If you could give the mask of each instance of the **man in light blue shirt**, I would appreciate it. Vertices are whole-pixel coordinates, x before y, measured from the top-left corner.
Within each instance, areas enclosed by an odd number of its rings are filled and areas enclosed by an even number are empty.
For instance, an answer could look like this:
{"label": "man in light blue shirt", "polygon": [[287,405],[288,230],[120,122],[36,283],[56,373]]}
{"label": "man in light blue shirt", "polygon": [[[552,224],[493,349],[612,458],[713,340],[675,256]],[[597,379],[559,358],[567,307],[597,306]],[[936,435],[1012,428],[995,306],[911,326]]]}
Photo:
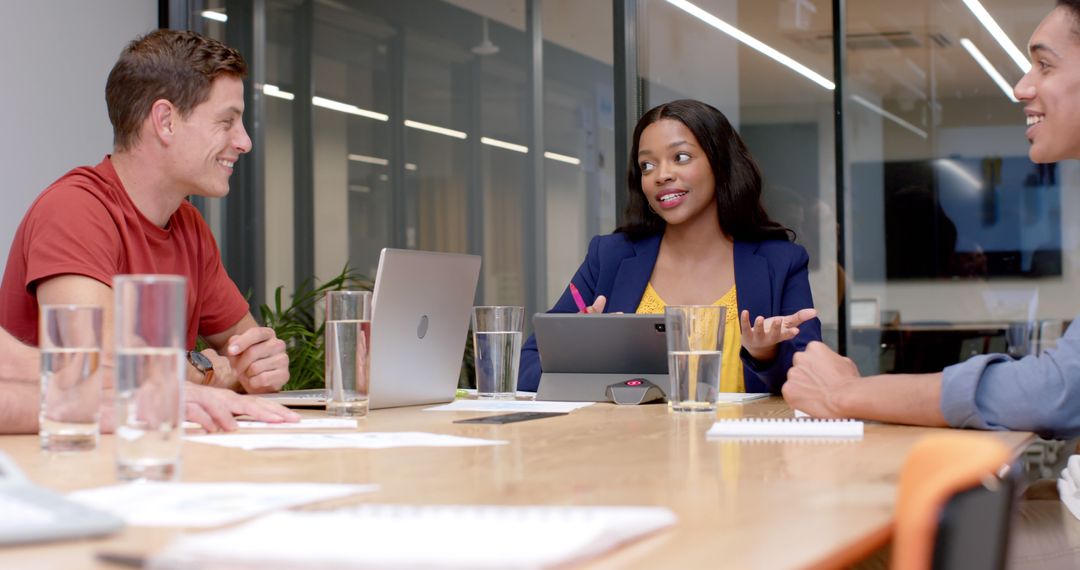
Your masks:
{"label": "man in light blue shirt", "polygon": [[[795,355],[782,395],[791,406],[818,417],[860,418],[905,424],[1033,431],[1042,435],[1063,437],[1080,435],[1080,319],[1076,319],[1054,349],[1039,356],[1014,360],[1004,355],[982,355],[950,367],[940,373],[882,375],[862,378],[851,360],[838,355],[819,342],[809,344],[805,352]],[[1031,160],[1040,164],[1080,158],[1080,0],[1059,0],[1055,9],[1043,20],[1031,37],[1029,50],[1033,66],[1014,88],[1014,94],[1024,106]]]}
{"label": "man in light blue shirt", "polygon": [[[851,360],[838,355],[819,342],[811,343],[803,353],[796,354],[782,391],[787,403],[816,417],[858,418],[917,425],[1033,431],[1046,436],[1067,437],[1080,435],[1080,317],[1076,318],[1054,349],[1018,360],[999,354],[978,356],[934,374],[905,374],[862,377]],[[1033,66],[1014,88],[1014,94],[1024,104],[1031,161],[1049,163],[1080,158],[1080,0],[1058,0],[1056,7],[1035,30],[1028,45]],[[1076,506],[1080,500],[1073,481],[1063,477],[1062,496],[1030,497],[1019,505],[1009,552],[1008,568],[1080,568],[1080,508],[1066,509],[1062,502]]]}

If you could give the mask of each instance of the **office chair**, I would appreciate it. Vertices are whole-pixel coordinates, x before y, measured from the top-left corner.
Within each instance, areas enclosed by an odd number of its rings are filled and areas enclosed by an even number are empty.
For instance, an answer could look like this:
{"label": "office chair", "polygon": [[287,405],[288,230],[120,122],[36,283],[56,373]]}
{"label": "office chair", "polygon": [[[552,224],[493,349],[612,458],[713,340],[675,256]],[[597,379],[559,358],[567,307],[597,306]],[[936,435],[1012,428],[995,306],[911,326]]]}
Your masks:
{"label": "office chair", "polygon": [[906,459],[900,478],[891,567],[898,570],[948,570],[964,568],[1004,569],[1014,495],[1015,483],[1011,473],[999,478],[998,473],[1013,471],[1007,468],[1010,455],[1007,447],[989,435],[956,433],[925,438],[914,447]]}

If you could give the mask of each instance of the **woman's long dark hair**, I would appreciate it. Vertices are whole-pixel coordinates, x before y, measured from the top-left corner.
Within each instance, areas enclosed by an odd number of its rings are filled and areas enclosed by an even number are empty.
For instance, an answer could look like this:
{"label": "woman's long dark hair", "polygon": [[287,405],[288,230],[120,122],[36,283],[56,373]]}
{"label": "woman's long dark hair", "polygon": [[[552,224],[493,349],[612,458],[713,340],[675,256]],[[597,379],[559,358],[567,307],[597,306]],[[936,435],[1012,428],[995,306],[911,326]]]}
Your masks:
{"label": "woman's long dark hair", "polygon": [[717,204],[718,220],[721,230],[732,239],[740,241],[794,240],[794,232],[769,218],[761,203],[762,181],[760,170],[740,137],[723,114],[713,107],[700,101],[684,99],[662,104],[645,113],[635,127],[627,177],[628,200],[624,215],[624,224],[615,231],[626,233],[633,241],[663,232],[665,221],[650,208],[641,185],[641,170],[638,157],[640,139],[645,128],[658,121],[666,119],[679,121],[689,129],[708,158],[716,183],[714,198]]}

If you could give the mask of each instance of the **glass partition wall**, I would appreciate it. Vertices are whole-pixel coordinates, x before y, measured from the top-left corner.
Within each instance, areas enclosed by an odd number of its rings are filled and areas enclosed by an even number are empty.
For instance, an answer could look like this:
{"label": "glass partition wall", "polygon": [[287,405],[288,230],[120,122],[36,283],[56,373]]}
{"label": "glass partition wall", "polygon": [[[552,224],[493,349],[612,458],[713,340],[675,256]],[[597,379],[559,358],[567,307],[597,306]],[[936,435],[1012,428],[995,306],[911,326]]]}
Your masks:
{"label": "glass partition wall", "polygon": [[1057,338],[1063,322],[1077,313],[1075,244],[1078,216],[1068,214],[1078,199],[1073,164],[1035,165],[1028,160],[1023,110],[1013,97],[1012,87],[1028,67],[1027,38],[1053,6],[1052,0],[1023,2],[1004,0],[916,0],[897,10],[894,3],[874,0],[847,3],[845,120],[849,210],[846,214],[851,317],[849,352],[864,371],[930,372],[983,352],[1009,352],[1016,356],[1032,353]]}
{"label": "glass partition wall", "polygon": [[710,104],[722,111],[742,137],[763,172],[763,203],[772,218],[795,231],[796,241],[807,249],[810,257],[810,282],[827,341],[836,347],[838,338],[835,168],[831,5],[826,2],[792,2],[784,0],[699,0],[693,3],[681,1],[639,1],[638,40],[638,63],[645,109],[678,98],[695,98]]}
{"label": "glass partition wall", "polygon": [[[1031,353],[1049,345],[1080,305],[1076,300],[1078,219],[1080,177],[1074,164],[1037,166],[1028,161],[1022,107],[1010,99],[1011,85],[1021,77],[1028,35],[1053,5],[1053,0],[914,0],[910,2],[819,0],[412,0],[404,3],[369,0],[189,0],[192,27],[222,38],[251,38],[257,116],[249,117],[263,151],[258,171],[222,203],[201,204],[226,249],[242,249],[226,231],[239,210],[252,208],[237,194],[257,193],[257,233],[264,242],[259,295],[310,277],[329,278],[348,266],[372,276],[382,246],[483,254],[479,303],[524,304],[529,312],[542,310],[558,296],[583,257],[590,236],[614,229],[625,189],[616,133],[633,131],[632,121],[616,110],[628,105],[630,117],[660,102],[686,97],[704,100],[723,111],[742,135],[764,172],[766,209],[794,231],[811,256],[810,279],[827,342],[854,357],[863,372],[935,370],[981,352]],[[630,66],[630,80],[615,87],[619,66]],[[838,75],[836,57],[847,64]]]}

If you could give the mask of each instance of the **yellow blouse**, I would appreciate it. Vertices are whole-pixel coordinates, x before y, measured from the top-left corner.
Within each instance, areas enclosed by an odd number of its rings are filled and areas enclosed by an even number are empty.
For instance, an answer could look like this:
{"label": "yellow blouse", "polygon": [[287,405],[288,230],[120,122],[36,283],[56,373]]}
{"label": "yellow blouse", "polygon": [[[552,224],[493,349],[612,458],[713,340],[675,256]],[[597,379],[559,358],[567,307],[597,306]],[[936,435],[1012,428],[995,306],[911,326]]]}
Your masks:
{"label": "yellow blouse", "polygon": [[[720,392],[745,392],[742,360],[738,357],[741,347],[741,332],[739,322],[736,288],[733,286],[726,294],[712,304],[726,307],[723,347],[724,356],[721,366]],[[640,314],[662,314],[666,305],[649,282],[635,313]]]}

